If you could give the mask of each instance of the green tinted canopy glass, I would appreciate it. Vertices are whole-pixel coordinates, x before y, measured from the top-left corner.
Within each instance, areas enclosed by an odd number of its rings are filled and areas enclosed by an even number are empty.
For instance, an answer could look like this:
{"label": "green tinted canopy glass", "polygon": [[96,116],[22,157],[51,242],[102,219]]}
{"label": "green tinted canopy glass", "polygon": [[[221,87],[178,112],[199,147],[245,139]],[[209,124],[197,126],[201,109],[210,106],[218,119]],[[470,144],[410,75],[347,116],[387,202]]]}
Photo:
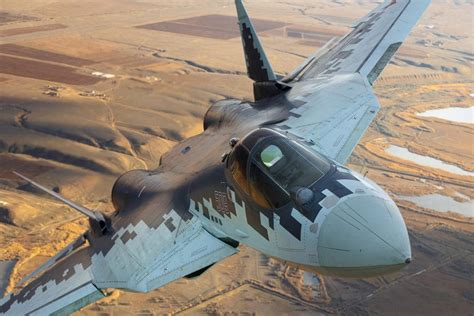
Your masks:
{"label": "green tinted canopy glass", "polygon": [[270,145],[267,147],[261,152],[260,157],[262,162],[265,166],[269,168],[276,164],[283,156],[283,154],[279,147],[275,145]]}

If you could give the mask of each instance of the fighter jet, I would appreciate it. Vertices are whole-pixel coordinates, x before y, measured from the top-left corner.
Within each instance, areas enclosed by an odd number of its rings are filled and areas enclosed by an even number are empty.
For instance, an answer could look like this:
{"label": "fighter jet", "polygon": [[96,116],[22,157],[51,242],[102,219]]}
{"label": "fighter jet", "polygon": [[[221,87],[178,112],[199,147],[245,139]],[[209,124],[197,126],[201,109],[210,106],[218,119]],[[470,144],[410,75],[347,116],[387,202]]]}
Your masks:
{"label": "fighter jet", "polygon": [[112,188],[112,202],[116,212],[109,216],[81,206],[19,174],[26,181],[89,217],[90,230],[20,282],[26,285],[17,293],[12,293],[0,300],[0,313],[7,315],[57,315],[68,314],[104,297],[104,289],[113,288],[137,292],[148,292],[181,278],[195,278],[223,259],[238,253],[240,243],[253,248],[264,254],[305,270],[323,274],[344,277],[370,277],[399,270],[411,261],[411,248],[405,223],[395,203],[378,185],[344,165],[381,107],[371,87],[429,4],[429,0],[393,0],[384,2],[352,26],[351,32],[339,39],[333,39],[284,78],[275,74],[241,0],[235,0],[248,74],[253,81],[255,101],[225,100],[213,104],[205,114],[202,133],[180,143],[162,156],[159,167],[154,170],[132,170],[119,177]]}

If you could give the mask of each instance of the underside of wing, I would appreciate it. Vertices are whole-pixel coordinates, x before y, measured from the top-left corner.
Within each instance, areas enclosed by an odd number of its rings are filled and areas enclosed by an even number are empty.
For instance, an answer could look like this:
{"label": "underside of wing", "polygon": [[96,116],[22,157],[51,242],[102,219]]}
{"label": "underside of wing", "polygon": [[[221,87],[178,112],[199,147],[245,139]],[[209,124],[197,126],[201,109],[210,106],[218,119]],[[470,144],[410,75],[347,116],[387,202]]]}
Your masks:
{"label": "underside of wing", "polygon": [[317,151],[338,162],[344,164],[348,158],[379,110],[380,106],[366,78],[356,73],[351,74],[334,76],[318,80],[309,85],[295,86],[289,95],[290,100],[297,106],[291,110],[289,119],[279,125],[280,128],[303,140]]}
{"label": "underside of wing", "polygon": [[429,4],[431,0],[388,0],[378,6],[365,17],[356,22],[353,26],[353,30],[303,69],[299,75],[300,81],[323,75],[334,75],[346,73],[359,73],[367,78],[370,84],[374,82],[400,46]]}

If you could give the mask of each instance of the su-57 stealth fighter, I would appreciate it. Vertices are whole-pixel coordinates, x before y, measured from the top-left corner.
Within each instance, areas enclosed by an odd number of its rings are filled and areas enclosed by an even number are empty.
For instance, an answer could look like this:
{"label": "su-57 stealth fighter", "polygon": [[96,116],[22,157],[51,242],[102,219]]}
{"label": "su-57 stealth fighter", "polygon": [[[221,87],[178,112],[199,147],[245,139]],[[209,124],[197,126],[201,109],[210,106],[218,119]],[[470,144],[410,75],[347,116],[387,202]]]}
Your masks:
{"label": "su-57 stealth fighter", "polygon": [[379,105],[371,87],[429,4],[429,0],[394,0],[383,3],[353,25],[353,30],[343,38],[331,41],[286,77],[276,76],[258,38],[241,0],[235,0],[249,78],[254,81],[255,102],[224,100],[211,106],[204,117],[204,132],[178,144],[161,158],[160,166],[155,170],[133,170],[122,175],[113,186],[112,199],[116,212],[110,217],[83,207],[20,175],[23,179],[89,217],[91,229],[22,281],[26,286],[16,294],[9,294],[0,301],[0,313],[10,315],[68,314],[103,297],[102,289],[115,288],[139,292],[151,291],[182,277],[196,277],[224,258],[238,253],[239,242],[254,248],[265,254],[306,270],[324,274],[352,277],[373,276],[399,270],[411,261],[411,250],[405,223],[396,205],[379,186],[343,165],[379,110]]}

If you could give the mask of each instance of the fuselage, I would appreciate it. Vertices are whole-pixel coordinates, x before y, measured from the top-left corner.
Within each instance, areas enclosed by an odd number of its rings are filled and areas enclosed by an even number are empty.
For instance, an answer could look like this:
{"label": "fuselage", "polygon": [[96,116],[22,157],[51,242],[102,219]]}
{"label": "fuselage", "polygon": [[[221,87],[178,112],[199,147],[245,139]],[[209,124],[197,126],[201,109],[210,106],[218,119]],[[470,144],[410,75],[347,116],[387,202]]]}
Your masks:
{"label": "fuselage", "polygon": [[[230,100],[221,102],[211,108],[205,119],[205,131],[180,143],[162,157],[160,167],[152,173],[160,175],[161,182],[168,182],[169,190],[177,190],[181,200],[181,214],[198,217],[206,230],[221,240],[248,245],[263,253],[308,270],[335,275],[359,277],[377,275],[400,269],[411,260],[411,251],[406,227],[397,207],[387,194],[377,185],[347,168],[315,152],[301,140],[293,139],[280,130],[276,124],[288,116],[288,108],[284,98],[278,97],[267,101],[274,103],[271,107]],[[289,189],[279,188],[286,196],[280,205],[259,202],[257,196],[242,189],[242,184],[231,175],[229,160],[235,148],[248,137],[263,129],[285,139],[307,155],[314,155],[325,161],[324,174],[314,181],[305,180],[307,189],[312,191],[312,199],[305,205],[297,205]],[[132,217],[148,216],[149,208],[142,208],[142,215],[134,213]],[[229,143],[231,139],[237,143],[232,149]],[[270,185],[269,191],[277,189]],[[305,174],[311,170],[300,170]],[[171,210],[159,210],[166,213]]]}

